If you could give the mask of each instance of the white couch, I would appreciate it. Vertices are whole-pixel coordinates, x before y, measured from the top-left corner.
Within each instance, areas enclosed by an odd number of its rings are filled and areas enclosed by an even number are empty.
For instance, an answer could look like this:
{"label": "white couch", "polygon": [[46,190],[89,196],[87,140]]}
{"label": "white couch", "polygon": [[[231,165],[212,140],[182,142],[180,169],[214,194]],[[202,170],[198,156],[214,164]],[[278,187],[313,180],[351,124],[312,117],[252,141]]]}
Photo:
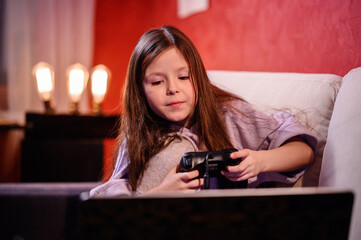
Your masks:
{"label": "white couch", "polygon": [[307,170],[303,178],[295,185],[306,187],[332,187],[351,188],[355,194],[355,201],[350,235],[350,239],[358,239],[361,235],[361,136],[361,67],[352,70],[343,77],[331,74],[282,73],[243,72],[229,71],[208,71],[210,79],[216,85],[240,96],[261,110],[268,112],[284,110],[292,113],[315,132],[319,140],[319,146],[314,164]]}

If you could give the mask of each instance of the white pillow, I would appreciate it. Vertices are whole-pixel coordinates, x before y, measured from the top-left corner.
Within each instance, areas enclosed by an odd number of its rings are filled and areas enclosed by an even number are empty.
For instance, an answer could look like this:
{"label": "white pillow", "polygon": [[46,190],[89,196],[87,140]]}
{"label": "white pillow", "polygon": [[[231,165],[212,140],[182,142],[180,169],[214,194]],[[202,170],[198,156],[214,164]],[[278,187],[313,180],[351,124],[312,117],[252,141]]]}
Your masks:
{"label": "white pillow", "polygon": [[322,155],[327,135],[328,128],[335,100],[340,87],[342,78],[339,76],[331,74],[282,73],[254,72],[224,71],[214,71],[207,71],[211,81],[217,86],[241,97],[253,105],[258,109],[265,112],[286,111],[292,113],[303,123],[307,125],[315,133],[319,140],[319,146],[315,162],[304,175],[302,186],[317,186],[322,159]]}

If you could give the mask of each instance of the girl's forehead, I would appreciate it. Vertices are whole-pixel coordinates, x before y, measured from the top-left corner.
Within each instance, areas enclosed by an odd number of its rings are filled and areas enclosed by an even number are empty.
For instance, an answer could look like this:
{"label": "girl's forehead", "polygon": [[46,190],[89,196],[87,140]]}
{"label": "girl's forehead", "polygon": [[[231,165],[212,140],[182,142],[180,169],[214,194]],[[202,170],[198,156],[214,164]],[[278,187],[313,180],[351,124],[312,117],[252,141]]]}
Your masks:
{"label": "girl's forehead", "polygon": [[163,51],[159,54],[155,58],[151,60],[145,70],[147,72],[154,70],[165,69],[169,69],[179,70],[188,69],[188,62],[187,62],[185,57],[184,56],[177,48],[173,47]]}
{"label": "girl's forehead", "polygon": [[183,58],[185,60],[183,53],[177,48],[173,46],[165,49],[160,52],[159,53],[152,61],[152,62],[157,61],[159,61],[159,59],[172,58]]}

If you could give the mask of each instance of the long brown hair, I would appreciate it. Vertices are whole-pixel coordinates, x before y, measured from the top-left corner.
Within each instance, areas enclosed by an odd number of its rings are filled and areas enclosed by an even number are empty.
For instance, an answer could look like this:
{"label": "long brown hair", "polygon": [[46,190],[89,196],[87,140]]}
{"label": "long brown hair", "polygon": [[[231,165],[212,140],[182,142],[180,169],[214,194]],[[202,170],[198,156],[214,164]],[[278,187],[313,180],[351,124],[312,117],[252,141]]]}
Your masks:
{"label": "long brown hair", "polygon": [[128,174],[130,184],[133,190],[136,190],[150,159],[168,145],[176,136],[168,137],[174,130],[170,128],[170,122],[156,115],[150,108],[147,101],[142,84],[146,68],[162,52],[173,47],[177,48],[184,56],[189,66],[190,76],[196,95],[195,106],[192,115],[187,119],[192,119],[192,123],[196,125],[196,133],[199,138],[201,145],[208,150],[214,150],[227,148],[232,146],[222,118],[222,107],[231,101],[239,98],[222,90],[211,84],[202,61],[198,52],[194,45],[186,35],[176,28],[171,26],[165,26],[159,29],[154,29],[147,32],[140,38],[134,50],[130,59],[123,96],[120,133],[118,139],[119,143],[123,142],[126,138],[129,157]]}

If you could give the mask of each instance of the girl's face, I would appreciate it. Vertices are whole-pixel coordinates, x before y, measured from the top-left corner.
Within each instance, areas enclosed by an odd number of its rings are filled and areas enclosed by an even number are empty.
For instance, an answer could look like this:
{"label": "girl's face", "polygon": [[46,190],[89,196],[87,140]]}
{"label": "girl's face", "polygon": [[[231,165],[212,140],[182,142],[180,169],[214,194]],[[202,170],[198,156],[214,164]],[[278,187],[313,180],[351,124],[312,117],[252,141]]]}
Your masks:
{"label": "girl's face", "polygon": [[154,113],[163,118],[183,126],[194,109],[195,101],[195,92],[190,78],[190,74],[187,62],[179,50],[173,47],[163,52],[152,61],[146,69],[143,84],[144,91],[150,107]]}

